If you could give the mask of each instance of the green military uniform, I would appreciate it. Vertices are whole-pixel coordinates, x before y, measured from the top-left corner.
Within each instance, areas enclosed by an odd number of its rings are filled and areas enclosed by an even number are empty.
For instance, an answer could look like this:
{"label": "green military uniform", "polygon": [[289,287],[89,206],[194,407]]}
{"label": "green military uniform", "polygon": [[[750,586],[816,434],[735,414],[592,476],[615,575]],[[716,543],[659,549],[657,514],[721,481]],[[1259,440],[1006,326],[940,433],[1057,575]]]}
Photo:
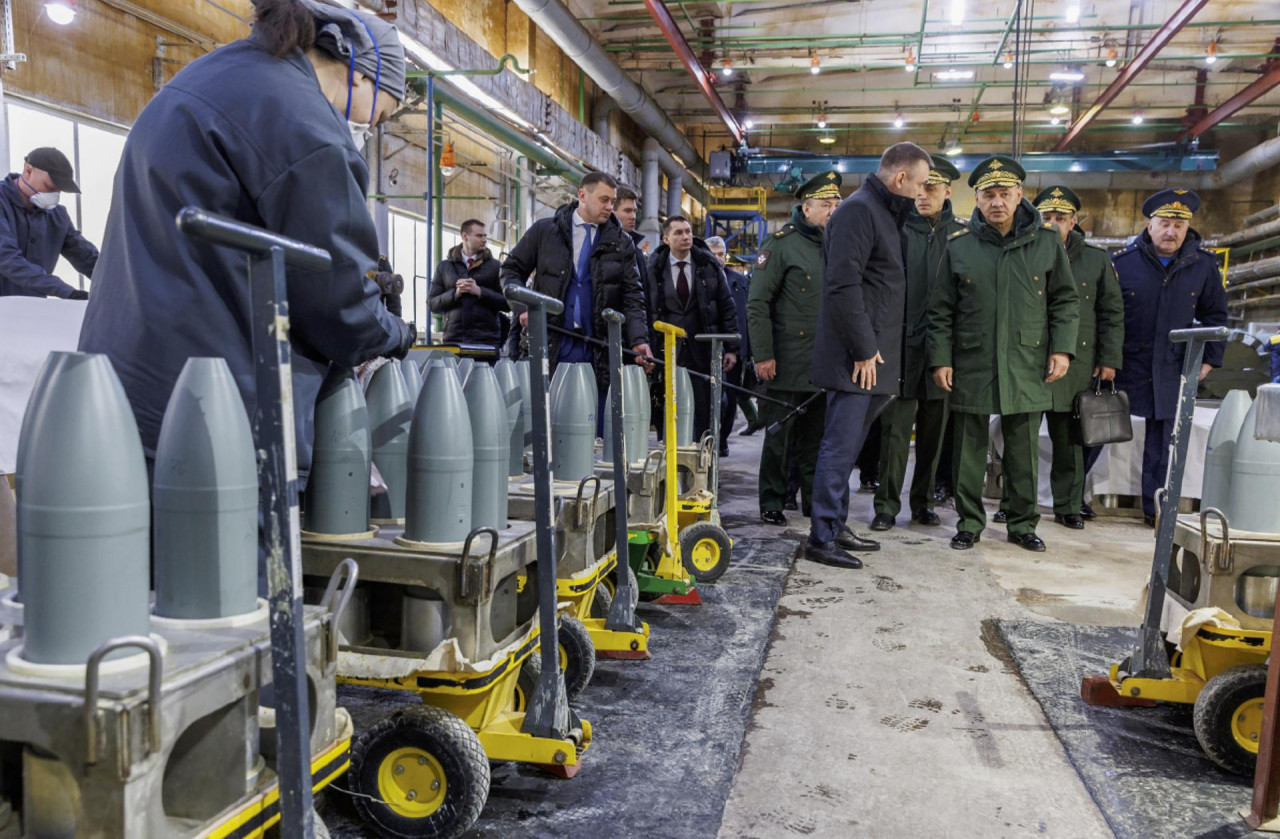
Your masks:
{"label": "green military uniform", "polygon": [[[948,416],[947,393],[932,381],[926,358],[930,302],[937,285],[938,271],[948,238],[966,226],[962,219],[955,219],[949,198],[936,219],[927,218],[913,211],[904,226],[905,266],[907,285],[902,396],[891,403],[881,416],[880,486],[875,492],[874,507],[876,514],[894,518],[899,513],[913,426],[916,431],[916,455],[909,500],[913,518],[932,509],[933,484]],[[933,165],[926,185],[949,184],[960,177],[960,173],[946,157],[932,156]]]}
{"label": "green military uniform", "polygon": [[[823,288],[822,229],[805,222],[801,206],[797,203],[787,224],[762,242],[750,286],[747,309],[750,344],[755,362],[776,360],[776,377],[766,383],[768,397],[796,406],[820,390],[810,383],[811,358]],[[818,397],[803,412],[774,432],[766,431],[759,471],[760,512],[781,512],[787,492],[787,454],[794,446],[800,478],[803,509],[810,508],[813,480],[824,426],[825,401]],[[811,198],[840,198],[841,176],[835,172],[826,172],[803,184],[796,192],[798,202]],[[782,418],[789,410],[781,405],[761,401],[761,422],[768,427]]]}
{"label": "green military uniform", "polygon": [[[1050,482],[1054,500],[1054,513],[1058,516],[1078,516],[1083,502],[1084,467],[1082,448],[1071,439],[1073,404],[1076,394],[1089,387],[1095,366],[1121,367],[1123,352],[1124,305],[1121,290],[1108,251],[1087,243],[1082,232],[1077,228],[1069,232],[1066,248],[1079,299],[1079,322],[1074,356],[1066,376],[1049,385],[1053,403],[1046,417],[1053,450]],[[1042,191],[1034,200],[1039,211],[1076,214],[1082,206],[1079,197],[1067,187],[1051,186]]]}
{"label": "green military uniform", "polygon": [[[958,532],[979,535],[987,523],[982,501],[989,436],[989,414],[1001,414],[1005,447],[1004,472],[1008,497],[1008,531],[1010,538],[1034,536],[1039,517],[1037,506],[1038,436],[1042,412],[1053,407],[1052,393],[1045,381],[1050,353],[1075,353],[1080,305],[1069,262],[1055,227],[1043,223],[1037,209],[1024,198],[1016,209],[1010,234],[1003,235],[975,208],[967,230],[958,231],[947,241],[931,311],[928,353],[930,368],[948,367],[954,369],[950,406],[955,413],[956,505],[959,515]],[[982,162],[968,178],[976,191],[998,186],[1019,186],[1026,173],[1014,159],[998,156]]]}

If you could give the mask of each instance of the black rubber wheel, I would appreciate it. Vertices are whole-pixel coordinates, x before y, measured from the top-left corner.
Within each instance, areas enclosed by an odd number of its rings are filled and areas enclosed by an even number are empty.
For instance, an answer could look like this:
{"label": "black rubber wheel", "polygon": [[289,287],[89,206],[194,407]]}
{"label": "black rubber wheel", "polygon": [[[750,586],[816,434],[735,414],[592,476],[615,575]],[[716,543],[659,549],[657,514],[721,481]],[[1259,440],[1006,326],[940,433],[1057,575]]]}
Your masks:
{"label": "black rubber wheel", "polygon": [[450,839],[461,836],[476,822],[488,797],[490,780],[489,763],[477,736],[462,719],[438,707],[422,706],[403,709],[382,720],[355,738],[351,750],[351,764],[348,777],[354,789],[353,804],[361,819],[381,837],[428,837]]}
{"label": "black rubber wheel", "polygon": [[596,586],[594,595],[589,613],[590,617],[597,619],[607,619],[613,602],[613,593],[602,583]]}
{"label": "black rubber wheel", "polygon": [[682,560],[690,575],[699,583],[710,583],[719,579],[727,570],[731,561],[732,547],[728,535],[721,527],[710,522],[697,522],[690,525],[680,532],[680,545]]}
{"label": "black rubber wheel", "polygon": [[564,676],[567,697],[571,702],[589,685],[595,666],[595,649],[589,633],[585,626],[575,618],[565,615],[561,617],[558,634],[560,661]]}
{"label": "black rubber wheel", "polygon": [[1244,665],[1226,669],[1209,680],[1201,691],[1195,703],[1193,724],[1196,737],[1207,756],[1222,769],[1237,774],[1252,777],[1255,769],[1262,722],[1262,710],[1267,671],[1264,665]]}
{"label": "black rubber wheel", "polygon": [[530,699],[536,687],[542,672],[541,652],[535,649],[522,663],[517,680],[514,698],[513,710],[522,713],[527,711]]}

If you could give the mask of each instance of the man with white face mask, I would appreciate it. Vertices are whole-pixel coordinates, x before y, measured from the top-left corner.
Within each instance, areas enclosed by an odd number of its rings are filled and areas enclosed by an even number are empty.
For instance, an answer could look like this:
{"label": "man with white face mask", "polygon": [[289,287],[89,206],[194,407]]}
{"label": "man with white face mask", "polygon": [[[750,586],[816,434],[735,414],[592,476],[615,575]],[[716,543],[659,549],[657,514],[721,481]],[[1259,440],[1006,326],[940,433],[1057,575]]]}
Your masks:
{"label": "man with white face mask", "polygon": [[87,299],[88,293],[63,281],[52,273],[60,256],[64,256],[82,274],[91,276],[98,258],[98,249],[75,229],[67,210],[59,205],[62,192],[79,193],[71,162],[56,148],[44,147],[35,149],[27,155],[21,172],[11,174],[0,183],[0,296],[54,297],[80,300]]}

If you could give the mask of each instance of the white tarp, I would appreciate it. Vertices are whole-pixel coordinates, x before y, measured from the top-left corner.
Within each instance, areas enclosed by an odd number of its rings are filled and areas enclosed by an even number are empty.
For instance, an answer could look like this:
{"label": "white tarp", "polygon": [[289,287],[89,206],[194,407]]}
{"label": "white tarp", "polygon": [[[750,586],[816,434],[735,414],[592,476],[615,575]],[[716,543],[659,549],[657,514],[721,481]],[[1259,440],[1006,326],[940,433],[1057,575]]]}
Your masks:
{"label": "white tarp", "polygon": [[48,354],[53,351],[72,351],[76,349],[87,302],[45,298],[0,296],[0,474],[14,471],[20,426],[35,379]]}

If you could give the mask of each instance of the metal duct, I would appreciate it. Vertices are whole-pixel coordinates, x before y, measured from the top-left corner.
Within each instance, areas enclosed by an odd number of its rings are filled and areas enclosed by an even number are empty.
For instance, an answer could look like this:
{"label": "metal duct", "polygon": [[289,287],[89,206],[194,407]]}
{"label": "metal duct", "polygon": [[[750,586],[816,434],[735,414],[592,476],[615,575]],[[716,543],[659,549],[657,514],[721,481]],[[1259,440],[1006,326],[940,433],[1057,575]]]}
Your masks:
{"label": "metal duct", "polygon": [[1197,189],[1216,189],[1230,186],[1252,177],[1273,166],[1280,164],[1280,136],[1276,136],[1258,145],[1235,158],[1220,169],[1202,174],[1197,181]]}
{"label": "metal duct", "polygon": [[650,137],[645,139],[642,149],[641,217],[637,229],[646,235],[659,233],[660,200],[659,155],[661,148],[657,141]]}
{"label": "metal duct", "polygon": [[616,102],[610,97],[602,94],[595,102],[592,108],[595,133],[604,141],[611,144],[610,118],[612,113],[616,108]]}
{"label": "metal duct", "polygon": [[682,204],[683,182],[682,175],[678,174],[674,176],[668,175],[667,200],[667,216],[683,215]]}

